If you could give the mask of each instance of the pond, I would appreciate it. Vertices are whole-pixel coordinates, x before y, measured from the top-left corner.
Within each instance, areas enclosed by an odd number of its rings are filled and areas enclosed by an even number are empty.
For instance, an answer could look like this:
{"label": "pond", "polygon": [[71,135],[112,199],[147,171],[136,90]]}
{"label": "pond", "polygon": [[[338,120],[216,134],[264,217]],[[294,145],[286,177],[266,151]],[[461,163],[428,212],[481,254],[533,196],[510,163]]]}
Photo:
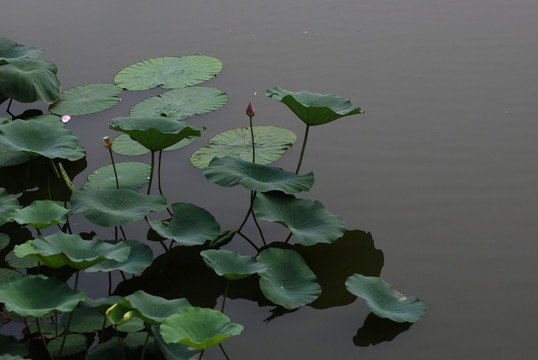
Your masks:
{"label": "pond", "polygon": [[[317,183],[307,195],[344,219],[347,229],[370,232],[374,247],[382,251],[380,277],[407,295],[419,297],[428,306],[425,315],[410,327],[396,328],[377,323],[362,299],[321,309],[310,305],[270,319],[274,307],[231,296],[226,303],[225,315],[245,328],[242,334],[223,342],[230,359],[355,359],[417,359],[492,358],[527,359],[538,353],[538,324],[534,311],[537,303],[538,175],[538,87],[536,27],[538,8],[533,0],[412,1],[281,1],[237,0],[161,1],[3,0],[0,36],[46,51],[43,58],[57,64],[63,90],[86,83],[113,82],[116,73],[132,63],[157,56],[210,55],[222,60],[223,70],[206,84],[226,91],[229,101],[221,110],[193,118],[193,126],[206,126],[201,138],[178,154],[164,159],[166,166],[162,185],[170,202],[192,202],[212,213],[224,229],[236,228],[248,207],[248,194],[239,188],[220,188],[209,182],[186,159],[213,136],[225,130],[249,126],[245,110],[250,101],[256,107],[255,123],[279,125],[296,133],[299,141],[275,165],[293,170],[299,156],[303,126],[284,105],[265,96],[265,90],[277,86],[291,90],[339,94],[366,111],[311,130],[302,172],[314,171]],[[87,151],[88,167],[75,178],[74,185],[80,188],[91,171],[111,161],[100,139],[118,134],[109,128],[111,119],[126,115],[132,105],[160,91],[145,92],[132,92],[116,106],[100,114],[75,117],[67,124]],[[87,295],[94,297],[105,295],[107,277],[81,276]],[[224,359],[218,346],[205,352],[204,359]],[[74,230],[81,232],[96,229],[80,219]],[[142,222],[129,232],[145,236],[148,227]],[[97,228],[100,238],[115,236],[110,228]],[[238,242],[235,251],[247,251],[249,244]],[[271,237],[287,236],[278,226]],[[2,326],[0,334],[17,330]],[[14,102],[13,113],[25,107]]]}

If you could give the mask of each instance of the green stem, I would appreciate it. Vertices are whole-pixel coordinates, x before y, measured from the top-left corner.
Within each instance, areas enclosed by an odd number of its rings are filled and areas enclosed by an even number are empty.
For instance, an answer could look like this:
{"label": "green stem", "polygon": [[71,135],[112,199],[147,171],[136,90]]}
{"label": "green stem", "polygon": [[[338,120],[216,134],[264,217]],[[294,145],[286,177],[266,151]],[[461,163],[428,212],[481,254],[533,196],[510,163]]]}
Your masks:
{"label": "green stem", "polygon": [[163,195],[163,193],[161,185],[161,172],[162,154],[162,150],[159,151],[158,164],[158,170],[157,168],[158,176],[158,188],[161,195]]}
{"label": "green stem", "polygon": [[141,360],[143,360],[144,359],[146,350],[150,335],[150,329],[148,328],[147,336],[146,337],[142,352],[141,356]]}
{"label": "green stem", "polygon": [[113,155],[112,149],[110,148],[108,148],[111,160],[111,162],[113,169],[115,177],[116,184],[116,188],[119,189],[119,183],[117,171],[114,160]]}
{"label": "green stem", "polygon": [[49,356],[52,360],[54,360],[54,358],[51,353],[47,345],[41,330],[40,324],[39,320],[41,319],[37,318],[36,321],[37,319],[36,323],[40,337],[47,352]]}
{"label": "green stem", "polygon": [[231,360],[230,359],[226,353],[221,343],[219,343],[219,346],[223,354],[227,360]]}
{"label": "green stem", "polygon": [[301,166],[304,155],[305,150],[308,138],[309,129],[310,125],[307,125],[306,128],[302,146],[299,161],[295,173],[298,174]]}
{"label": "green stem", "polygon": [[155,162],[155,155],[154,157],[155,151],[151,151],[151,160],[150,177],[148,185],[147,194],[148,195],[149,195],[151,191],[151,189],[153,177]]}
{"label": "green stem", "polygon": [[253,128],[252,120],[252,116],[249,116],[250,126],[251,137],[252,149],[252,162],[255,163],[255,144]]}
{"label": "green stem", "polygon": [[[72,320],[73,312],[72,310],[69,315],[68,321],[66,327],[64,331],[64,335],[62,341],[58,354],[58,359],[60,359],[65,343],[69,328]],[[79,271],[76,271],[75,275],[75,279],[74,290],[77,290],[78,286],[79,278]]]}
{"label": "green stem", "polygon": [[223,296],[223,300],[221,308],[221,312],[224,312],[225,305],[230,284],[230,280],[227,279],[226,282],[226,287]]}
{"label": "green stem", "polygon": [[115,332],[116,337],[120,346],[122,358],[124,360],[126,360],[124,346],[123,342],[120,337],[118,332],[117,329],[116,325],[113,325],[113,328]]}
{"label": "green stem", "polygon": [[206,349],[202,350],[198,359],[201,360],[203,356],[205,350]]}

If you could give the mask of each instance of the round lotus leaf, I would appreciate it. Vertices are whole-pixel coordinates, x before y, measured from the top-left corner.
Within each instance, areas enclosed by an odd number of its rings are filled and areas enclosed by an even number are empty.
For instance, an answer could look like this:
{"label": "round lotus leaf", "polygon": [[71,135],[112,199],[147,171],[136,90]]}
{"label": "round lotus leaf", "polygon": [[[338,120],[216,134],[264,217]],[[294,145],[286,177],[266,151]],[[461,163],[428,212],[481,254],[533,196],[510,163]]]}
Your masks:
{"label": "round lotus leaf", "polygon": [[[130,136],[126,134],[122,134],[114,139],[112,149],[115,152],[121,155],[132,156],[142,155],[150,152],[150,150],[146,148],[136,141],[130,138]],[[193,136],[191,137],[187,137],[173,145],[162,150],[171,151],[179,149],[184,147],[188,145],[194,141],[198,136]]]}
{"label": "round lotus leaf", "polygon": [[384,282],[381,278],[377,277],[364,276],[359,274],[354,274],[346,280],[345,285],[349,292],[364,299],[372,312],[379,317],[383,318],[387,318],[396,322],[416,322],[425,312],[425,304],[417,298],[405,296],[397,291],[390,285]]}
{"label": "round lotus leaf", "polygon": [[[190,160],[193,165],[201,169],[206,168],[215,156],[229,156],[247,161],[252,161],[252,145],[250,128],[241,128],[226,131],[217,135],[210,139],[208,145],[199,149],[192,155]],[[256,163],[266,165],[270,164],[279,159],[287,149],[291,147],[296,140],[296,135],[289,130],[273,126],[254,126],[253,129],[255,141],[255,157]]]}
{"label": "round lotus leaf", "polygon": [[153,58],[138,62],[123,69],[115,77],[114,82],[119,86],[125,89],[132,90],[145,90],[157,87],[172,89],[182,88],[198,84],[212,78],[218,74],[222,68],[222,61],[213,57],[201,55],[191,55],[193,56],[173,57],[161,57]]}
{"label": "round lotus leaf", "polygon": [[23,317],[30,316],[38,318],[43,316],[55,310],[63,312],[68,312],[73,310],[79,302],[84,300],[87,296],[81,291],[77,291],[70,289],[66,283],[53,278],[47,278],[43,276],[24,275],[0,284],[0,302],[4,303],[7,310],[12,311]]}
{"label": "round lotus leaf", "polygon": [[60,83],[56,75],[57,71],[56,65],[51,62],[40,60],[20,60],[0,66],[0,91],[10,98],[22,103],[28,103],[40,100],[48,103],[56,101],[59,97],[60,89]]}
{"label": "round lotus leaf", "polygon": [[288,91],[278,87],[266,90],[266,96],[279,101],[286,105],[307,125],[311,126],[320,125],[331,122],[339,118],[351,115],[364,113],[359,107],[353,106],[348,99],[332,94],[322,94],[305,91],[294,92]]}
{"label": "round lotus leaf", "polygon": [[18,119],[0,126],[0,144],[9,150],[22,152],[34,156],[43,156],[49,158],[78,159],[84,157],[84,153],[78,145],[79,139],[59,121],[51,119],[39,119],[22,120]]}
{"label": "round lotus leaf", "polygon": [[158,212],[166,209],[166,200],[163,196],[157,195],[145,195],[130,189],[97,189],[84,187],[73,194],[71,198],[71,202],[73,213],[81,212],[88,220],[94,224],[107,227],[112,226],[121,226],[144,218],[148,213],[153,211]]}
{"label": "round lotus leaf", "polygon": [[[87,272],[95,272],[99,271],[104,272],[109,272],[115,270],[119,270],[126,273],[135,274],[139,274],[152,264],[153,260],[153,253],[150,247],[136,240],[128,240],[124,242],[130,247],[129,257],[126,260],[120,261],[106,259],[85,270]],[[115,243],[111,241],[107,241],[107,243]]]}
{"label": "round lotus leaf", "polygon": [[67,220],[67,216],[70,211],[52,200],[35,200],[30,205],[20,209],[14,209],[9,216],[5,219],[9,221],[14,221],[22,225],[28,225],[37,229],[43,229],[55,224],[64,224]]}
{"label": "round lotus leaf", "polygon": [[7,63],[20,60],[27,58],[37,58],[44,54],[44,50],[39,50],[32,47],[20,44],[6,38],[2,37],[0,39],[0,65],[7,62]]}
{"label": "round lotus leaf", "polygon": [[171,146],[188,137],[200,137],[202,128],[192,128],[189,124],[164,117],[124,117],[113,119],[111,123],[110,128],[126,133],[133,139],[151,151],[159,151]]}
{"label": "round lotus leaf", "polygon": [[225,92],[220,89],[209,87],[196,86],[172,90],[156,96],[144,100],[133,106],[130,111],[130,116],[135,117],[149,117],[164,116],[171,119],[180,120],[188,118],[197,115],[205,114],[219,109],[227,103],[228,98]]}
{"label": "round lotus leaf", "polygon": [[[149,164],[141,162],[120,162],[115,164],[116,170],[118,177],[118,183],[120,188],[128,188],[137,190],[148,184],[151,173],[151,167]],[[113,165],[108,165],[95,170],[88,175],[88,182],[83,186],[101,189],[111,189],[116,188],[116,179]]]}
{"label": "round lotus leaf", "polygon": [[11,220],[7,220],[6,218],[13,210],[20,209],[21,207],[17,199],[10,196],[4,188],[0,188],[0,226]]}
{"label": "round lotus leaf", "polygon": [[207,308],[192,307],[183,309],[179,314],[172,315],[164,320],[160,328],[160,333],[165,342],[170,343],[179,343],[197,349],[206,349],[216,345],[225,340],[241,333],[243,329],[242,325],[231,323],[229,318],[221,312]]}
{"label": "round lotus leaf", "polygon": [[320,243],[332,243],[343,235],[345,231],[345,224],[341,217],[332,214],[326,210],[321,202],[304,199],[300,199],[278,192],[270,192],[268,193],[258,193],[254,200],[253,206],[253,210],[257,218],[263,220],[280,223],[288,228],[302,245],[308,246]]}
{"label": "round lotus leaf", "polygon": [[118,96],[124,91],[121,88],[113,84],[103,83],[87,84],[71,88],[61,92],[59,100],[49,107],[49,112],[60,115],[68,114],[72,116],[79,115],[93,114],[111,108],[121,100]]}
{"label": "round lotus leaf", "polygon": [[220,226],[212,215],[208,211],[193,204],[179,202],[172,204],[172,219],[168,221],[150,221],[150,225],[153,230],[157,232],[159,236],[167,239],[171,239],[185,246],[202,245],[207,241],[216,239],[220,234]]}
{"label": "round lotus leaf", "polygon": [[[87,340],[85,336],[81,334],[67,334],[63,347],[61,355],[65,356],[77,354],[82,352],[86,349],[87,345]],[[64,341],[63,336],[54,339],[47,344],[48,348],[52,356],[58,356],[61,347]]]}
{"label": "round lotus leaf", "polygon": [[267,265],[257,262],[255,258],[251,256],[243,256],[234,251],[218,249],[203,250],[200,254],[208,266],[214,270],[217,275],[225,277],[226,279],[233,280],[241,279],[253,274],[263,272],[267,270]]}
{"label": "round lotus leaf", "polygon": [[261,192],[266,192],[276,190],[289,194],[295,194],[304,191],[309,191],[314,182],[314,174],[311,172],[304,175],[296,175],[295,173],[286,171],[280,168],[258,164],[227,156],[228,157],[215,157],[207,167],[202,170],[206,178],[210,181],[221,186],[229,187],[239,185],[241,185],[249,190]]}
{"label": "round lotus leaf", "polygon": [[5,261],[10,267],[18,269],[28,269],[37,267],[39,265],[39,261],[36,259],[32,257],[22,257],[24,258],[19,257],[15,254],[13,250],[6,254],[6,255],[4,259]]}

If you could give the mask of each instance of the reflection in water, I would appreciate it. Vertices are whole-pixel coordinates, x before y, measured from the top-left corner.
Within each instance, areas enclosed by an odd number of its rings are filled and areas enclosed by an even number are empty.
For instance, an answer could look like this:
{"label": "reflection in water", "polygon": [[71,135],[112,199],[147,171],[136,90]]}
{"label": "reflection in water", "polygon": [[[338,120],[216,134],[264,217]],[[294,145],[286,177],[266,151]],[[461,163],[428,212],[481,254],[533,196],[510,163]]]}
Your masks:
{"label": "reflection in water", "polygon": [[412,324],[408,322],[400,323],[387,319],[380,318],[372,313],[370,313],[364,322],[363,326],[357,330],[357,334],[353,337],[353,341],[356,346],[365,347],[371,345],[376,345],[382,342],[393,340],[396,336],[410,328]]}

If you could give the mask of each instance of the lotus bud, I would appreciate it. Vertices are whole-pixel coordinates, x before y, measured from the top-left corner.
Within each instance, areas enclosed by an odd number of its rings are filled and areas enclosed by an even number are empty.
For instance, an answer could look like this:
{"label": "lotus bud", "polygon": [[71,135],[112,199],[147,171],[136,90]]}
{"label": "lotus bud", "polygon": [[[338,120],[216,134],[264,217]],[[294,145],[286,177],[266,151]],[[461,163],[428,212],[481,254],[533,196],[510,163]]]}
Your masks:
{"label": "lotus bud", "polygon": [[255,111],[254,107],[250,101],[249,104],[246,110],[246,114],[250,117],[253,117],[255,115]]}
{"label": "lotus bud", "polygon": [[111,149],[111,148],[113,144],[112,139],[111,141],[109,136],[105,136],[104,138],[103,136],[103,143],[105,148],[107,149]]}

